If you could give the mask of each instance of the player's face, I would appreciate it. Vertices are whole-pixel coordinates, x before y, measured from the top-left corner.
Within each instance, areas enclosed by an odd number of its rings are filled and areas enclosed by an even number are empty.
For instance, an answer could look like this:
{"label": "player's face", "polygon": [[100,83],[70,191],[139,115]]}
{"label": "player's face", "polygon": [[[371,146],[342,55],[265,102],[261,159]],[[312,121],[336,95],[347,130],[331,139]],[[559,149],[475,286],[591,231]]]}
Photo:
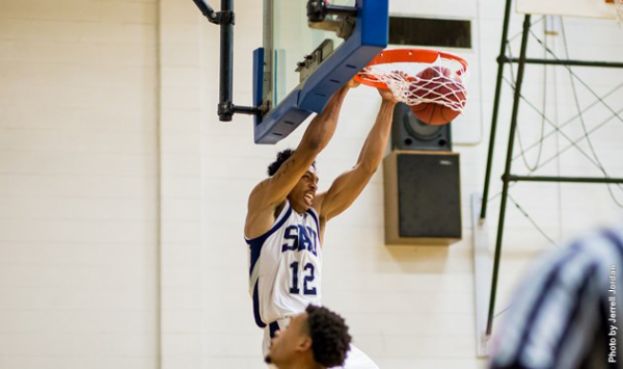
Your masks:
{"label": "player's face", "polygon": [[311,167],[299,181],[290,193],[288,197],[290,201],[295,207],[304,211],[312,207],[317,191],[318,177],[313,167]]}
{"label": "player's face", "polygon": [[285,328],[277,332],[271,342],[271,345],[266,360],[276,365],[277,367],[289,365],[296,363],[297,357],[310,348],[311,340],[307,332],[307,313],[301,313],[291,318],[289,325]]}

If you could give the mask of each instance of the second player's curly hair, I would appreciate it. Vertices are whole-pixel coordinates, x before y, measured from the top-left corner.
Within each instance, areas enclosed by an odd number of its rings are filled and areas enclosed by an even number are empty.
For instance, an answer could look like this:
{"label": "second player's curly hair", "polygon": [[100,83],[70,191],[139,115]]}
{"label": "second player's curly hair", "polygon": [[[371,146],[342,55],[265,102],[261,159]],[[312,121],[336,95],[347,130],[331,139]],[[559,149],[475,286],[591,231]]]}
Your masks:
{"label": "second player's curly hair", "polygon": [[306,309],[308,316],[307,322],[309,330],[309,334],[312,340],[312,350],[315,361],[327,368],[343,365],[350,347],[351,337],[344,319],[339,315],[324,307],[309,304]]}
{"label": "second player's curly hair", "polygon": [[[294,152],[294,150],[290,149],[285,149],[277,154],[277,157],[275,161],[268,166],[268,175],[272,177],[278,170],[285,161],[290,158],[290,157]],[[311,165],[315,167],[315,162]]]}

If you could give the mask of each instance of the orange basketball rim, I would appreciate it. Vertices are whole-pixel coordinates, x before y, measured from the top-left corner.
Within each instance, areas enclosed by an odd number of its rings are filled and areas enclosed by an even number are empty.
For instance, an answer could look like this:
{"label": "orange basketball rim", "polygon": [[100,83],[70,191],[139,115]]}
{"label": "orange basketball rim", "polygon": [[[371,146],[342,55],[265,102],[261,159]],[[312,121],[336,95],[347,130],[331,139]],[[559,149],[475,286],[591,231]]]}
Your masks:
{"label": "orange basketball rim", "polygon": [[[469,64],[462,58],[453,54],[435,50],[411,48],[413,49],[393,49],[385,50],[378,54],[368,65],[364,70],[355,76],[355,81],[362,84],[378,88],[388,89],[386,83],[379,78],[378,74],[374,72],[374,67],[385,64],[409,63],[428,64],[434,64],[440,60],[444,60],[456,63],[457,67],[455,73],[457,78],[461,78],[466,72]],[[406,71],[400,71],[400,67],[394,68],[394,73],[400,73],[408,80],[416,78]]]}

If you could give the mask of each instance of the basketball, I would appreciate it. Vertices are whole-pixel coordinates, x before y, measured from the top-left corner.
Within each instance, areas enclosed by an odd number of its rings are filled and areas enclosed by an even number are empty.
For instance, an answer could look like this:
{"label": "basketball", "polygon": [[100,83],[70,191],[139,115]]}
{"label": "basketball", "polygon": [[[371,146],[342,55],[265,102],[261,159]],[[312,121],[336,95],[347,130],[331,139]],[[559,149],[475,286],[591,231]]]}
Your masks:
{"label": "basketball", "polygon": [[452,73],[449,69],[442,66],[433,66],[425,69],[418,73],[417,77],[410,87],[410,91],[415,97],[427,100],[433,100],[436,102],[423,102],[419,104],[410,106],[412,112],[419,120],[427,124],[436,125],[443,125],[449,123],[460,114],[460,110],[454,110],[445,104],[464,107],[465,103],[465,89],[462,83],[459,79],[452,78]]}

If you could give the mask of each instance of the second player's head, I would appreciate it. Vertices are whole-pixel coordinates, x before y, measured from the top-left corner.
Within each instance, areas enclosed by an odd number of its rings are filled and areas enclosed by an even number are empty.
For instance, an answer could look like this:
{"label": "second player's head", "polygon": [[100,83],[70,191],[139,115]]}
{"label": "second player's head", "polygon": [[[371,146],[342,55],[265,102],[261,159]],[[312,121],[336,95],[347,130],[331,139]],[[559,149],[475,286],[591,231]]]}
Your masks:
{"label": "second player's head", "polygon": [[279,368],[311,368],[315,369],[336,367],[343,365],[350,347],[351,338],[344,320],[341,316],[324,307],[309,305],[305,312],[292,317],[290,323],[287,328],[277,332],[272,341],[270,349],[265,362],[274,364]]}
{"label": "second player's head", "polygon": [[[303,212],[312,207],[317,191],[318,178],[316,170],[315,161],[308,169],[305,174],[301,177],[295,186],[288,195],[288,199],[296,211]],[[294,151],[289,148],[278,153],[275,161],[268,166],[268,173],[271,177],[276,174],[280,167],[290,158]]]}

